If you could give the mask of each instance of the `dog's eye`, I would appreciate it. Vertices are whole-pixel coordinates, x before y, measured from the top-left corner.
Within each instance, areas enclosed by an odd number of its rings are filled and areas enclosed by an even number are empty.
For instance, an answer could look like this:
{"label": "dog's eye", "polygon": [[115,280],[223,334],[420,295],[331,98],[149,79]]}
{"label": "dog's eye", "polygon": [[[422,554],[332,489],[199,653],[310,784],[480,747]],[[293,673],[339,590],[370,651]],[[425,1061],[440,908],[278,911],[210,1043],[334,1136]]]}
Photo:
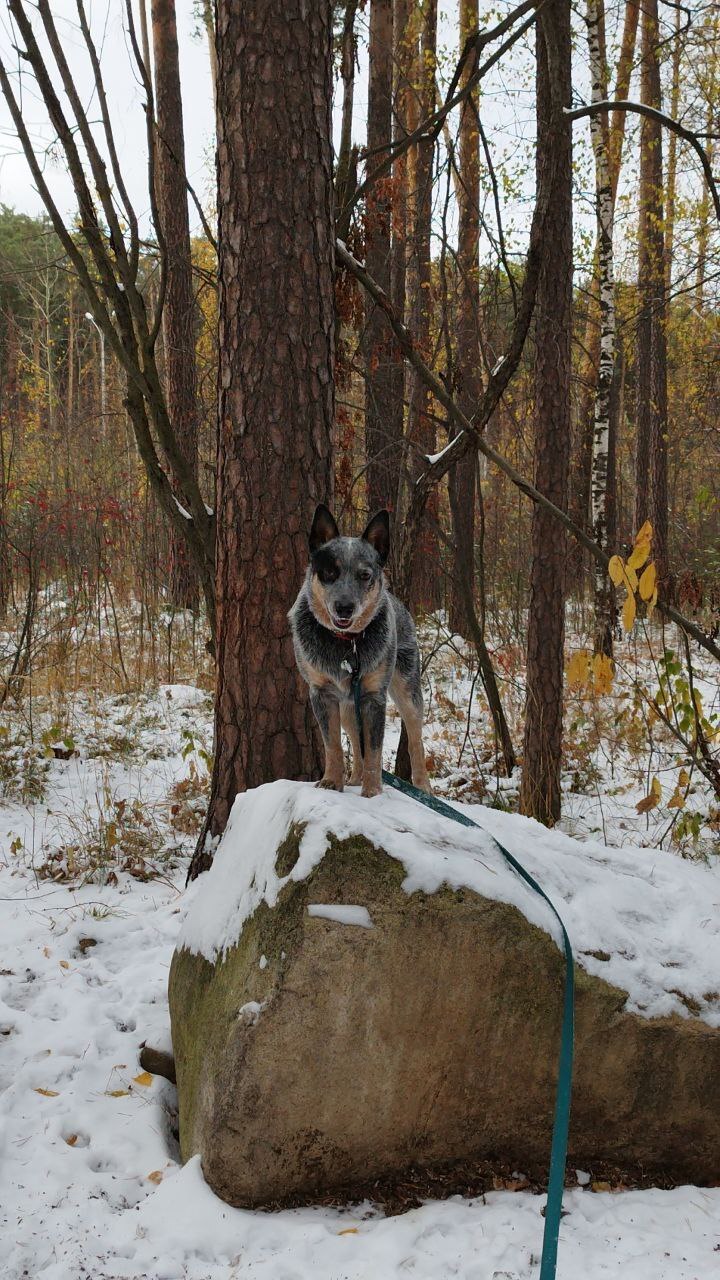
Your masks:
{"label": "dog's eye", "polygon": [[373,576],[370,570],[365,569],[358,572],[358,577],[361,582],[366,583],[370,582]]}
{"label": "dog's eye", "polygon": [[318,576],[323,584],[329,584],[336,580],[338,576],[337,570],[329,567],[323,567],[318,572]]}

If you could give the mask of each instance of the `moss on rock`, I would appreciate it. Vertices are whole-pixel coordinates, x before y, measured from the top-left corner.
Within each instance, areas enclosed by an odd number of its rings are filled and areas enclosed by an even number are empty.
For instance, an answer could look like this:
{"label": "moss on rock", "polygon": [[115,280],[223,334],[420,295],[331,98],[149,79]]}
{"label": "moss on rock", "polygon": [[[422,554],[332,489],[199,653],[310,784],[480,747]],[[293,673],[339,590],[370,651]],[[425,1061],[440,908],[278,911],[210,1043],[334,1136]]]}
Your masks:
{"label": "moss on rock", "polygon": [[[219,1195],[238,1206],[295,1201],[398,1173],[410,1166],[446,1167],[448,1162],[499,1157],[530,1173],[542,1173],[549,1151],[565,963],[552,938],[512,906],[444,885],[435,894],[405,893],[403,865],[361,836],[344,839],[329,835],[327,853],[306,879],[286,881],[273,908],[262,903],[245,923],[238,943],[214,964],[186,950],[175,952],[170,975],[170,1004],[180,1106],[182,1158],[201,1153],[205,1178]],[[716,1180],[720,1170],[720,1034],[692,1017],[649,1020],[624,1012],[626,993],[578,969],[571,1159],[581,1165],[604,1160],[701,1182]],[[308,915],[308,903],[363,905],[375,926],[371,930]],[[278,848],[277,873],[287,877],[297,861],[303,828],[293,825]]]}

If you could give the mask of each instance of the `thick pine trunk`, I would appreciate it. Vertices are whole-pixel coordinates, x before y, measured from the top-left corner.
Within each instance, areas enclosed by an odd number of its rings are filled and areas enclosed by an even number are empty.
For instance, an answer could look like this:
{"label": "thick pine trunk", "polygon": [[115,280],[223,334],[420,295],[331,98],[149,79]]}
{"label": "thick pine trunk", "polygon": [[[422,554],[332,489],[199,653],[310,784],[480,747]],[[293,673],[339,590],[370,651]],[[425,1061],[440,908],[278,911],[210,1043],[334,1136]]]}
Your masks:
{"label": "thick pine trunk", "polygon": [[331,434],[334,403],[333,199],[330,106],[332,98],[332,10],[329,0],[248,0],[242,5],[222,0],[218,5],[218,175],[220,318],[217,581],[218,637],[214,765],[209,816],[191,868],[191,877],[210,865],[213,838],[223,831],[236,793],[280,777],[306,779],[318,775],[320,761],[307,692],[297,673],[287,617],[307,565],[307,532],[316,503],[332,500]]}
{"label": "thick pine trunk", "polygon": [[[393,8],[394,68],[393,97],[393,144],[405,137],[410,128],[413,90],[412,86],[414,17],[411,13],[410,0],[394,0]],[[392,226],[390,296],[395,314],[405,321],[408,236],[408,200],[409,160],[407,152],[403,152],[394,163],[392,171]],[[390,410],[391,418],[390,430],[393,440],[397,442],[397,488],[393,504],[397,520],[401,518],[403,503],[405,408],[405,362],[395,346],[391,378],[392,386]],[[391,569],[395,566],[391,550]]]}
{"label": "thick pine trunk", "polygon": [[[640,201],[638,247],[638,279],[639,311],[636,342],[636,423],[635,520],[636,532],[648,517],[653,525],[653,551],[660,587],[666,598],[670,589],[667,547],[668,525],[667,452],[667,377],[662,135],[661,124],[643,116],[640,143]],[[643,103],[660,109],[662,104],[658,53],[659,35],[657,0],[644,0],[642,11],[641,96]]]}
{"label": "thick pine trunk", "polygon": [[[395,509],[399,469],[398,442],[391,437],[394,366],[394,340],[387,319],[369,297],[366,304],[363,344],[365,363],[365,431],[367,466],[366,474],[367,504],[371,514],[382,508]],[[393,0],[372,0],[370,14],[367,144],[368,156],[366,168],[371,171],[386,155],[392,139],[393,63]],[[391,289],[391,247],[392,181],[387,176],[375,182],[367,193],[365,227],[367,270],[389,296]]]}
{"label": "thick pine trunk", "polygon": [[[547,221],[554,233],[545,246],[536,304],[535,405],[535,485],[560,508],[566,509],[570,443],[570,347],[572,324],[572,144],[570,125],[563,110],[571,101],[571,40],[569,0],[550,0],[539,16],[537,30],[538,186],[545,166],[551,166],[553,177]],[[532,560],[528,619],[526,711],[520,810],[548,825],[556,823],[561,811],[560,776],[561,772],[566,538],[564,530],[542,507],[534,506],[532,526]]]}
{"label": "thick pine trunk", "polygon": [[[163,312],[163,334],[165,389],[168,413],[179,447],[197,475],[196,323],[185,167],[184,135],[175,6],[175,0],[152,0],[151,11],[155,83],[157,137],[156,156],[156,193],[166,260],[166,291]],[[171,563],[171,596],[175,606],[196,608],[198,601],[197,576],[190,562],[185,541],[173,528],[170,533]],[[179,488],[175,494],[181,503],[185,499]]]}
{"label": "thick pine trunk", "polygon": [[[459,128],[458,221],[458,244],[457,267],[458,279],[456,381],[460,408],[471,420],[477,409],[483,390],[479,336],[479,259],[480,145],[477,111],[477,94],[471,94],[461,109]],[[471,627],[464,596],[463,581],[474,582],[474,553],[476,455],[470,450],[449,474],[451,485],[455,566],[450,599],[449,620],[451,630],[470,639]],[[460,49],[478,26],[478,0],[460,0]],[[474,73],[478,62],[476,53],[468,62],[462,84]]]}
{"label": "thick pine trunk", "polygon": [[[411,192],[411,236],[408,281],[410,328],[417,350],[428,365],[433,364],[431,331],[432,301],[431,239],[434,144],[432,138],[423,138],[413,148]],[[440,572],[437,536],[433,526],[437,519],[437,497],[436,492],[428,503],[412,558],[411,603],[416,610],[430,611],[438,606]],[[432,412],[432,396],[418,375],[411,370],[409,378],[408,442],[411,478],[417,476],[426,466],[422,456],[434,453],[436,436]],[[426,119],[434,110],[436,101],[435,73],[436,69],[437,0],[426,0],[422,13],[417,78],[420,119]]]}

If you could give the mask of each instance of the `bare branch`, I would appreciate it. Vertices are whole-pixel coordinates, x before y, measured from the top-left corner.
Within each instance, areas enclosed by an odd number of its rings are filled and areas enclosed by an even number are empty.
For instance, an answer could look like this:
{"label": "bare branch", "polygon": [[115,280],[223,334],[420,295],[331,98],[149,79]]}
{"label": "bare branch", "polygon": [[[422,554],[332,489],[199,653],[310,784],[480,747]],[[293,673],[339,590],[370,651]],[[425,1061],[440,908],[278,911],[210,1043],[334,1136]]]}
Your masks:
{"label": "bare branch", "polygon": [[[500,453],[487,443],[481,433],[504,392],[517,365],[532,314],[536,284],[527,285],[529,273],[536,277],[540,264],[539,246],[531,246],[532,260],[529,253],[518,317],[523,323],[516,321],[509,353],[493,372],[477,413],[472,421],[461,411],[441,381],[422,360],[405,325],[396,315],[389,299],[341,241],[336,241],[336,254],[339,261],[356,278],[386,315],[403,354],[458,428],[459,432],[441,454],[429,460],[428,468],[417,481],[408,516],[419,508],[421,514],[430,491],[447,473],[455,462],[471,448],[479,451],[510,479],[512,483],[532,501],[545,507],[579,543],[607,568],[610,559],[597,545],[568,515],[549,500]],[[720,647],[695,624],[661,599],[656,607],[662,614],[675,623],[702,648],[720,662]],[[541,237],[544,218],[539,221],[536,238]],[[403,537],[408,538],[407,520]]]}
{"label": "bare branch", "polygon": [[620,111],[628,111],[645,116],[658,122],[676,134],[692,146],[699,158],[712,196],[718,222],[720,222],[720,194],[716,185],[710,161],[706,152],[699,140],[699,135],[663,112],[647,105],[626,100],[609,100],[574,108],[565,108],[565,112],[573,121],[601,113]]}
{"label": "bare branch", "polygon": [[[348,219],[353,209],[374,183],[390,171],[395,161],[416,143],[425,138],[435,141],[439,135],[444,121],[451,111],[471,94],[480,81],[501,58],[533,25],[537,14],[544,6],[547,0],[526,0],[489,32],[478,32],[467,41],[457,65],[443,106],[419,124],[417,128],[387,149],[386,159],[366,176],[365,180],[354,190],[351,198],[338,215],[338,221]],[[464,66],[471,53],[477,48],[478,55],[487,45],[510,29],[518,19],[530,10],[534,12],[468,79],[462,90],[455,92]]]}

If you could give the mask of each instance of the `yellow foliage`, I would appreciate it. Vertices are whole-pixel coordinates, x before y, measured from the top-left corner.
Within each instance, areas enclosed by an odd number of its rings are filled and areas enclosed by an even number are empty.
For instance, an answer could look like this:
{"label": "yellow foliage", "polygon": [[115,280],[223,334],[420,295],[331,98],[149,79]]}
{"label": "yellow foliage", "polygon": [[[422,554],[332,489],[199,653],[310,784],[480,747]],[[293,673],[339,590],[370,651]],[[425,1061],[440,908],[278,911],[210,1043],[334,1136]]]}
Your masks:
{"label": "yellow foliage", "polygon": [[640,579],[639,586],[640,595],[643,601],[649,602],[656,591],[656,584],[657,576],[655,562],[650,562],[645,569]]}
{"label": "yellow foliage", "polygon": [[568,661],[566,672],[567,684],[569,688],[582,688],[587,687],[590,668],[591,656],[588,650],[583,649],[575,652]]}
{"label": "yellow foliage", "polygon": [[608,566],[608,572],[612,582],[616,586],[622,585],[624,581],[624,565],[622,559],[619,555],[615,555],[610,558]]}
{"label": "yellow foliage", "polygon": [[593,656],[592,665],[593,680],[595,692],[601,695],[608,694],[612,691],[613,677],[613,664],[611,659],[607,655],[600,653]]}
{"label": "yellow foliage", "polygon": [[592,691],[599,695],[611,693],[613,680],[613,665],[610,658],[602,654],[592,655],[587,649],[582,649],[575,652],[568,661],[566,669],[566,679],[568,688],[588,691]]}
{"label": "yellow foliage", "polygon": [[641,814],[649,811],[657,807],[660,803],[662,795],[661,785],[657,777],[653,776],[649,793],[636,805],[637,812]]}
{"label": "yellow foliage", "polygon": [[622,621],[625,632],[631,632],[636,616],[636,607],[635,598],[633,594],[629,592],[624,605],[622,613]]}

